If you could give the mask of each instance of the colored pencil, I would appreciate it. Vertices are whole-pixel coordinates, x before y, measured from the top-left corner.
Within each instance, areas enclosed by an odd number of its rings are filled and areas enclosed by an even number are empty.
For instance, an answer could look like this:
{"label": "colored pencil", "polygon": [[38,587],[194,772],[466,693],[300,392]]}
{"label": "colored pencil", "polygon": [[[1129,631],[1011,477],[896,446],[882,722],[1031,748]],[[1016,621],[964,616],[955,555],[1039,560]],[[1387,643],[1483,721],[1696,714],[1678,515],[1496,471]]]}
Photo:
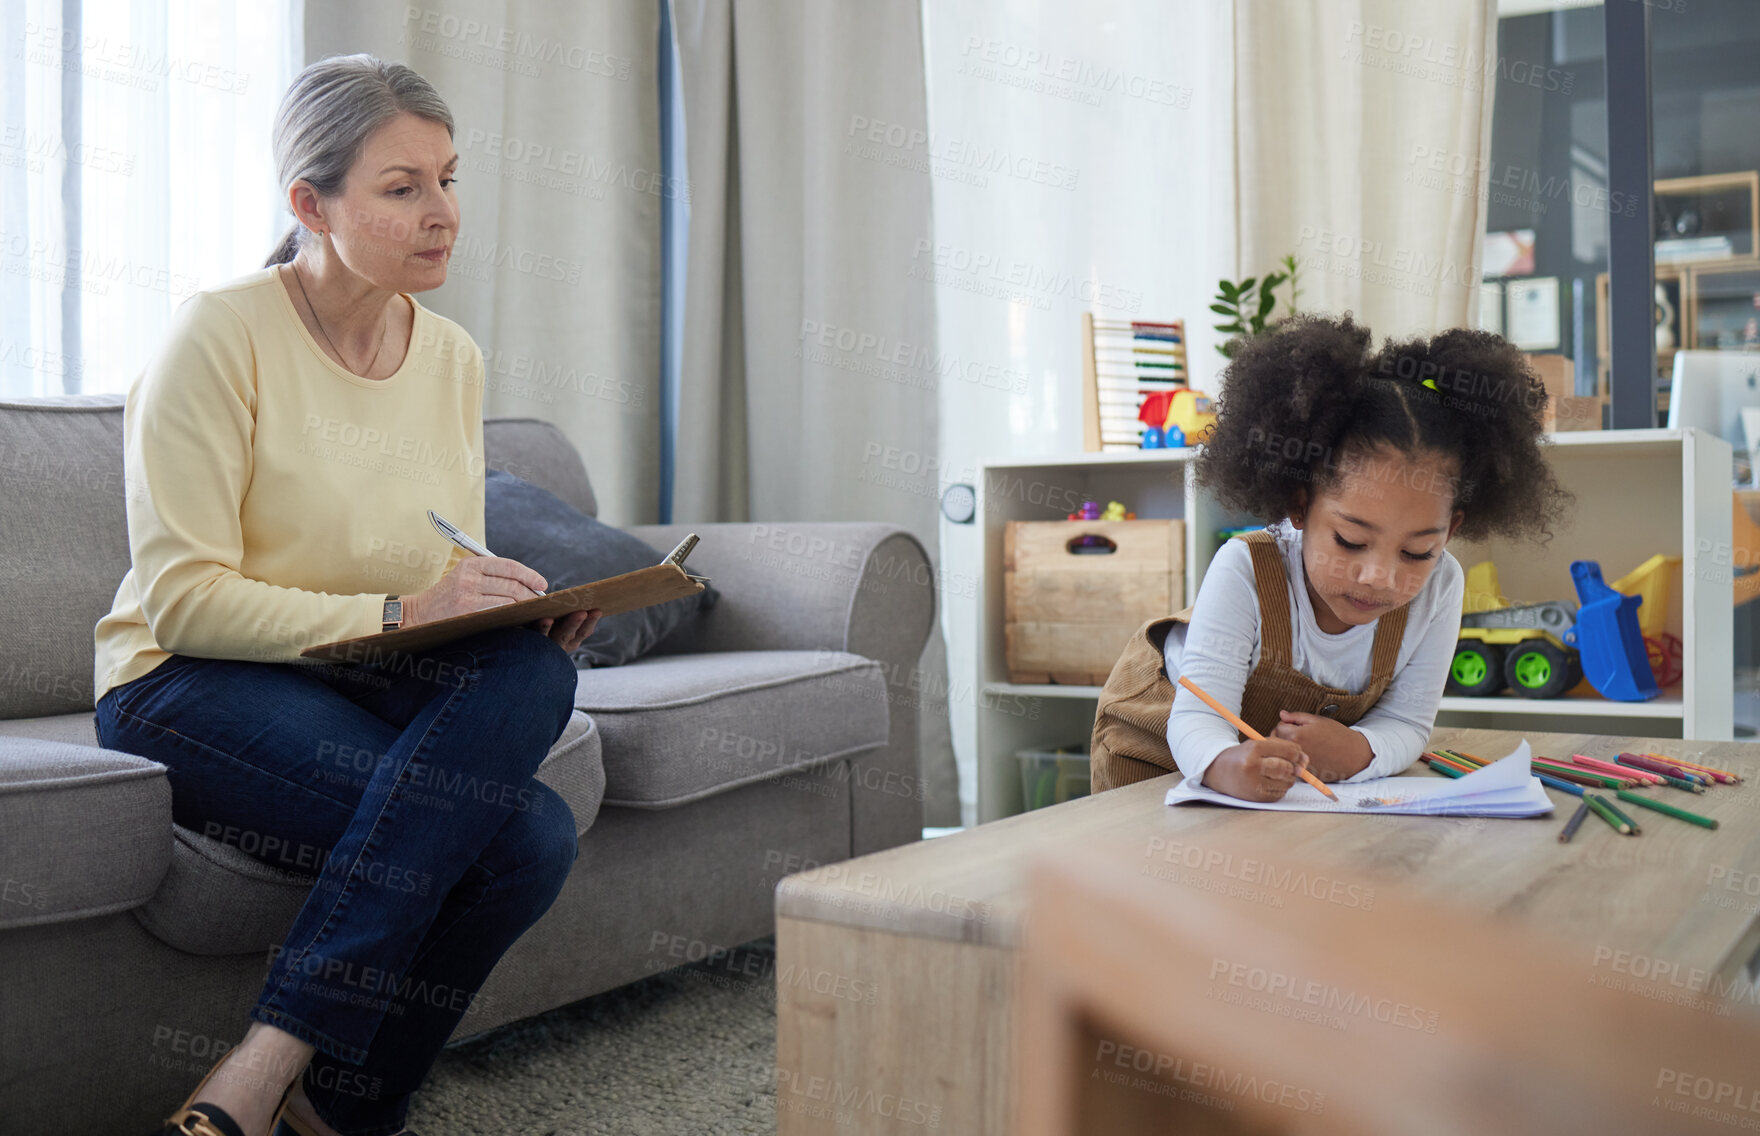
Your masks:
{"label": "colored pencil", "polygon": [[[1233,725],[1242,733],[1251,739],[1263,741],[1265,737],[1248,724],[1235,713],[1229,710],[1185,676],[1181,675],[1179,683],[1194,694]],[[1338,799],[1335,793],[1306,769],[1298,765],[1295,770],[1305,781],[1318,790],[1328,799],[1336,803]]]}
{"label": "colored pencil", "polygon": [[1474,772],[1474,768],[1464,763],[1439,754],[1432,753],[1426,756],[1434,763],[1446,764],[1464,774]]}
{"label": "colored pencil", "polygon": [[1716,829],[1719,825],[1718,820],[1669,805],[1663,802],[1622,790],[1618,795],[1621,799],[1688,822],[1710,829]]}
{"label": "colored pencil", "polygon": [[1545,785],[1580,797],[1584,796],[1586,791],[1585,787],[1574,783],[1557,779],[1545,774],[1536,772],[1534,776],[1538,777]]}
{"label": "colored pencil", "polygon": [[1428,760],[1426,763],[1430,769],[1449,777],[1458,779],[1467,775],[1466,773],[1453,766],[1438,760]]}
{"label": "colored pencil", "polygon": [[1629,753],[1619,754],[1619,763],[1664,775],[1708,785],[1713,782],[1708,775],[1694,773],[1665,760]]}
{"label": "colored pencil", "polygon": [[1577,754],[1571,756],[1572,763],[1593,771],[1611,776],[1630,777],[1647,784],[1661,784],[1663,776],[1633,767],[1625,767],[1614,763]]}
{"label": "colored pencil", "polygon": [[1550,777],[1554,780],[1562,780],[1576,786],[1581,786],[1585,789],[1607,789],[1607,783],[1600,780],[1591,780],[1587,777],[1567,777],[1558,771],[1541,764],[1534,766],[1528,766],[1536,777]]}
{"label": "colored pencil", "polygon": [[1695,773],[1666,760],[1645,755],[1626,753],[1622,753],[1616,756],[1616,761],[1623,766],[1646,770],[1663,776],[1692,781],[1696,783],[1709,784],[1713,780],[1707,775]]}
{"label": "colored pencil", "polygon": [[1438,751],[1472,768],[1482,768],[1490,763],[1475,756],[1466,754],[1460,751],[1446,750]]}
{"label": "colored pencil", "polygon": [[1615,777],[1591,772],[1586,769],[1557,765],[1534,758],[1530,764],[1536,772],[1544,772],[1555,777],[1594,787],[1613,788],[1624,787],[1634,783],[1631,779]]}
{"label": "colored pencil", "polygon": [[1632,835],[1638,835],[1641,831],[1640,827],[1636,821],[1606,798],[1601,798],[1600,803],[1605,808],[1616,818],[1630,827]]}
{"label": "colored pencil", "polygon": [[1601,799],[1591,794],[1585,794],[1584,803],[1611,827],[1622,835],[1630,835],[1630,826],[1616,819]]}
{"label": "colored pencil", "polygon": [[1557,838],[1560,843],[1569,843],[1591,810],[1586,800],[1578,805],[1578,807]]}
{"label": "colored pencil", "polygon": [[1665,761],[1669,764],[1676,764],[1687,770],[1697,770],[1703,773],[1716,773],[1741,780],[1741,775],[1706,764],[1701,761],[1691,761],[1685,757],[1677,757],[1672,754],[1654,754],[1645,749],[1638,757],[1653,757],[1658,761]]}
{"label": "colored pencil", "polygon": [[1560,778],[1597,787],[1623,787],[1636,783],[1630,779],[1595,773],[1579,767],[1558,766],[1547,762],[1535,761],[1531,763],[1534,770],[1546,772]]}
{"label": "colored pencil", "polygon": [[1623,781],[1640,781],[1643,777],[1641,772],[1633,768],[1618,766],[1600,767],[1577,761],[1574,755],[1571,760],[1558,759],[1542,756],[1535,756],[1533,760],[1583,775]]}
{"label": "colored pencil", "polygon": [[1744,780],[1739,775],[1723,770],[1688,761],[1684,759],[1651,753],[1647,753],[1642,756],[1659,758],[1689,771],[1702,772],[1721,782],[1733,784]]}
{"label": "colored pencil", "polygon": [[[1705,786],[1695,781],[1686,780],[1664,773],[1663,776],[1665,784],[1677,789],[1701,794],[1705,792]],[[1625,755],[1621,755],[1622,763]]]}
{"label": "colored pencil", "polygon": [[1712,772],[1693,763],[1664,754],[1648,752],[1640,752],[1633,755],[1676,769],[1683,776],[1690,774],[1711,784],[1723,783],[1722,778]]}

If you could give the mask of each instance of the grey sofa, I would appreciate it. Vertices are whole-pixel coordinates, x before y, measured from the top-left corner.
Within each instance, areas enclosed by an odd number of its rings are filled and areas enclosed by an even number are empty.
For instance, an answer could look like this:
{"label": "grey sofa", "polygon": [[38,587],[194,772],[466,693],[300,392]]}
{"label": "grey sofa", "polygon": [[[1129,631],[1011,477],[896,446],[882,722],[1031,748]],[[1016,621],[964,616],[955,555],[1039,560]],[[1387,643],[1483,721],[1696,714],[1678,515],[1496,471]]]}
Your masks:
{"label": "grey sofa", "polygon": [[[653,655],[627,667],[581,672],[575,716],[538,774],[570,803],[582,834],[579,860],[557,903],[502,961],[455,1035],[460,1038],[597,993],[771,931],[773,885],[786,873],[918,839],[922,822],[915,696],[892,688],[917,662],[933,618],[933,591],[922,546],[892,525],[704,525],[690,566],[713,577],[721,602]],[[302,902],[311,882],[171,823],[171,791],[162,765],[96,747],[92,705],[93,631],[129,564],[124,504],[121,395],[0,402],[0,948],[0,1131],[147,1132],[241,1033],[270,956]],[[529,418],[486,422],[488,463],[545,487],[589,514],[596,508],[583,460],[555,427]],[[662,550],[675,544],[683,526],[632,529]]]}

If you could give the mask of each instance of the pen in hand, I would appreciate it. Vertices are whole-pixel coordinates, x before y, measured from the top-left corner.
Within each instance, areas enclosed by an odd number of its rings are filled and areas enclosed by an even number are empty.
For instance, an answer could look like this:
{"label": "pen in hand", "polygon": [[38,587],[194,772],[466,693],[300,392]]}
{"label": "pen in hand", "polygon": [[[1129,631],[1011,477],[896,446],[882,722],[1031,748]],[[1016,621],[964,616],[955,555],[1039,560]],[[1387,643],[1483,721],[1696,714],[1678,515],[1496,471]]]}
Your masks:
{"label": "pen in hand", "polygon": [[[1227,708],[1184,675],[1179,678],[1179,684],[1191,692],[1247,737],[1259,741],[1266,740],[1264,736],[1247,723],[1237,714]],[[1296,773],[1305,781],[1334,803],[1338,803],[1338,798],[1333,791],[1305,768],[1297,766]]]}
{"label": "pen in hand", "polygon": [[[431,522],[437,530],[451,542],[473,555],[493,558],[493,553],[466,533],[439,516],[433,509],[427,511]],[[546,591],[540,590],[536,594],[545,595]]]}

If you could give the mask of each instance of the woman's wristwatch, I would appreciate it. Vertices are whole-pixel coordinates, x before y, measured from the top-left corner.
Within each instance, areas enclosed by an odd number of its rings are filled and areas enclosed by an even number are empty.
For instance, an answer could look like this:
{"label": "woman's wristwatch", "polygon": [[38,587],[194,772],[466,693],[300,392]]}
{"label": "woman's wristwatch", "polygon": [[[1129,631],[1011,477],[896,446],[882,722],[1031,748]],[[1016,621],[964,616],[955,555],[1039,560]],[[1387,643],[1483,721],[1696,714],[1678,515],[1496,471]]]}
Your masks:
{"label": "woman's wristwatch", "polygon": [[404,601],[394,594],[387,596],[384,604],[382,618],[382,633],[397,630],[402,626],[404,619]]}

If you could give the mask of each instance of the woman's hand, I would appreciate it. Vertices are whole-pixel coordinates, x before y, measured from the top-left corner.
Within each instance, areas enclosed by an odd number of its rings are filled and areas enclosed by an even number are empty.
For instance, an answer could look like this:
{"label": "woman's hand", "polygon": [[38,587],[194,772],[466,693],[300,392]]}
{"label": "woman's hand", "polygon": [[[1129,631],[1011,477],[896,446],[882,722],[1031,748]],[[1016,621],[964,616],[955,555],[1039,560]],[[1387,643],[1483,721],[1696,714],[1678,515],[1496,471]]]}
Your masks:
{"label": "woman's hand", "polygon": [[404,597],[404,626],[414,626],[530,599],[547,589],[547,581],[535,571],[509,558],[472,556],[461,560],[442,580],[418,593]]}
{"label": "woman's hand", "polygon": [[1295,742],[1277,738],[1247,740],[1222,751],[1206,769],[1202,783],[1221,792],[1245,800],[1272,802],[1280,800],[1298,779],[1297,768],[1308,766],[1308,757]]}
{"label": "woman's hand", "polygon": [[[419,593],[404,597],[404,626],[409,627],[533,598],[547,590],[547,582],[540,574],[515,560],[499,557],[471,557],[460,561],[442,580]],[[594,632],[603,614],[599,609],[573,611],[561,617],[544,617],[525,625],[552,638],[570,654]]]}
{"label": "woman's hand", "polygon": [[596,629],[604,612],[598,609],[570,612],[558,621],[553,617],[545,617],[527,625],[547,635],[558,643],[566,653],[572,654]]}
{"label": "woman's hand", "polygon": [[1311,759],[1310,771],[1323,782],[1341,781],[1359,772],[1368,766],[1373,757],[1372,747],[1364,735],[1330,718],[1308,713],[1284,710],[1280,712],[1280,723],[1272,732],[1273,737],[1295,742]]}

